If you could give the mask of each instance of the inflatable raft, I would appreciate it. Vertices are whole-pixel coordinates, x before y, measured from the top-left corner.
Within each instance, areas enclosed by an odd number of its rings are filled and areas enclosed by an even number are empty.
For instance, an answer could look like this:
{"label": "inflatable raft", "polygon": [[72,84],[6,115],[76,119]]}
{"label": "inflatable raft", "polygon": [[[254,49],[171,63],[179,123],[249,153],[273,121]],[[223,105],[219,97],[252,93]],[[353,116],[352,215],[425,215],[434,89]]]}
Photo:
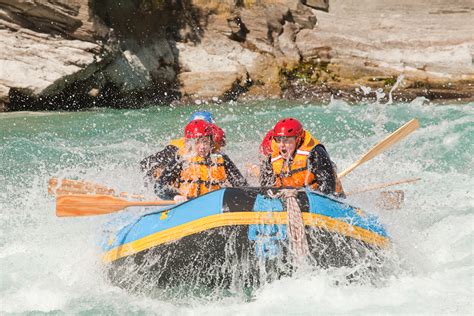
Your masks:
{"label": "inflatable raft", "polygon": [[[274,278],[291,274],[295,267],[295,255],[292,249],[287,199],[274,197],[280,190],[256,188],[228,188],[218,190],[169,208],[149,208],[147,213],[124,227],[110,234],[105,240],[103,258],[109,277],[113,283],[123,288],[139,290],[155,288],[165,288],[178,285],[195,286],[228,287],[234,284],[253,286]],[[380,261],[380,253],[389,246],[390,241],[384,228],[375,217],[333,198],[311,191],[298,191],[296,197],[299,217],[304,228],[305,260],[310,266],[320,269],[335,267],[352,267],[369,262],[377,265]]]}

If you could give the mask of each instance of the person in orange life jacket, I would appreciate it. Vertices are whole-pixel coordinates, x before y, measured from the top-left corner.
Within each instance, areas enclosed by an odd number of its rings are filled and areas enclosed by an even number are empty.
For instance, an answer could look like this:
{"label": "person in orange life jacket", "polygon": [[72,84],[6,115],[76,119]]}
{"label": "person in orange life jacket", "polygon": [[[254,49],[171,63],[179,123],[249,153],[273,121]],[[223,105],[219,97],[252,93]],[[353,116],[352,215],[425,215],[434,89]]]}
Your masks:
{"label": "person in orange life jacket", "polygon": [[[263,160],[267,158],[267,156],[271,154],[272,150],[273,128],[267,132],[262,141],[259,147],[259,160]],[[255,177],[259,177],[260,172],[260,168],[261,162],[259,163],[248,164],[247,169],[247,173],[251,176]]]}
{"label": "person in orange life jacket", "polygon": [[259,148],[260,154],[266,157],[272,153],[272,148],[273,132],[273,128],[269,130],[262,141]]}
{"label": "person in orange life jacket", "polygon": [[260,182],[261,186],[287,187],[308,187],[326,194],[338,195],[336,188],[337,176],[334,167],[324,146],[307,131],[304,130],[302,124],[297,120],[293,118],[285,118],[276,123],[273,129],[273,143],[270,147],[271,151],[261,166],[260,175]]}
{"label": "person in orange life jacket", "polygon": [[218,153],[212,153],[213,147],[213,126],[204,120],[193,120],[185,128],[184,136],[186,140],[186,145],[175,158],[168,163],[155,184],[155,192],[161,199],[173,199],[178,203],[218,189],[229,183],[234,187],[247,186],[247,182],[235,165],[226,154]]}
{"label": "person in orange life jacket", "polygon": [[213,153],[217,153],[221,152],[222,148],[225,147],[226,143],[226,138],[224,130],[220,127],[214,123],[210,124],[212,130],[213,146],[212,151]]}
{"label": "person in orange life jacket", "polygon": [[[167,146],[162,150],[143,159],[140,163],[141,170],[146,173],[145,174],[146,183],[152,183],[158,178],[164,168],[178,153],[179,149],[183,148],[185,141],[184,137],[180,138],[171,140]],[[201,119],[214,124],[214,119],[211,113],[206,111],[197,111],[192,114],[189,119],[189,122],[197,119]],[[223,130],[219,127],[216,124],[214,130],[220,135],[216,135],[216,145],[219,149],[225,145],[225,136]],[[217,143],[218,139],[222,143]]]}

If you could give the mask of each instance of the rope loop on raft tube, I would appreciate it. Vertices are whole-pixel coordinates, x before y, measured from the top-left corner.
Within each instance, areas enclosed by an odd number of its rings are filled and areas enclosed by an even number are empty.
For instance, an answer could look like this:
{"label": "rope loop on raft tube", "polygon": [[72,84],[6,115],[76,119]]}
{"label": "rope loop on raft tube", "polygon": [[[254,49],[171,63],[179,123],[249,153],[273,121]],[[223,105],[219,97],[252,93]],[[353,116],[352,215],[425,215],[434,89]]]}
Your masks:
{"label": "rope loop on raft tube", "polygon": [[274,194],[270,189],[267,193],[271,198],[279,198],[283,199],[285,211],[287,212],[287,223],[290,248],[290,254],[291,252],[294,264],[299,264],[303,262],[308,258],[309,252],[308,242],[306,237],[304,224],[300,208],[297,201],[298,190],[294,189],[283,189]]}

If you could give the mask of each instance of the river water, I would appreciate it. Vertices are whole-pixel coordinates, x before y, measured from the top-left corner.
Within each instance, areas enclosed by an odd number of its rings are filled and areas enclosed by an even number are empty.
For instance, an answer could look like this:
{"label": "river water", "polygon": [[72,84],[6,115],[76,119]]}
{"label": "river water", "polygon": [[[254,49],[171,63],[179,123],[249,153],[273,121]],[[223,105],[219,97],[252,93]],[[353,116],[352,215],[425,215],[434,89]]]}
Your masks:
{"label": "river water", "polygon": [[[99,109],[81,112],[0,113],[0,313],[51,312],[55,313],[148,314],[321,314],[336,313],[359,314],[390,314],[405,313],[428,314],[474,314],[474,202],[473,197],[474,179],[474,104],[445,106],[424,105],[422,100],[405,105],[362,104],[353,107],[336,100],[324,106],[283,101],[262,101],[254,103],[177,107],[154,107],[138,110]],[[381,210],[372,202],[376,193],[372,192],[350,196],[349,202],[377,215],[385,225],[393,240],[393,259],[397,264],[382,283],[338,285],[334,281],[339,271],[320,271],[279,280],[255,290],[250,299],[237,295],[206,299],[189,297],[186,301],[166,300],[130,293],[111,285],[103,275],[100,259],[100,240],[111,215],[76,218],[56,218],[54,212],[54,199],[47,194],[47,180],[52,177],[89,180],[124,191],[152,195],[144,186],[138,163],[142,158],[159,150],[171,139],[180,136],[189,114],[198,109],[212,111],[218,124],[227,132],[228,145],[225,150],[241,169],[258,159],[258,145],[268,129],[281,117],[292,116],[298,118],[325,146],[340,170],[346,168],[375,144],[411,118],[418,118],[422,127],[388,151],[355,170],[342,180],[347,192],[374,184],[421,176],[421,181],[396,187],[405,191],[405,202],[400,210]]]}

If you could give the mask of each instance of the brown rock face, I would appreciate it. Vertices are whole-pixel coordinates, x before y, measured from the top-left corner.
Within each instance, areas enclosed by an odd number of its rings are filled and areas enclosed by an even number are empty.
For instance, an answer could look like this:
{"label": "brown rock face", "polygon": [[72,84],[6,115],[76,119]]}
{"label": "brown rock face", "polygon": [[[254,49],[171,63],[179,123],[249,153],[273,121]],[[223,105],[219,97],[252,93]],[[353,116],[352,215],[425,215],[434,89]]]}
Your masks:
{"label": "brown rock face", "polygon": [[22,1],[12,0],[0,0],[1,15],[3,20],[17,26],[19,28],[25,28],[37,32],[42,33],[62,35],[71,38],[93,42],[102,31],[106,31],[90,13],[88,0],[26,0]]}
{"label": "brown rock face", "polygon": [[302,0],[302,3],[309,7],[313,8],[314,9],[323,11],[328,12],[329,10],[329,0]]}
{"label": "brown rock face", "polygon": [[[287,93],[290,98],[306,98],[324,90],[328,95],[341,96],[352,101],[377,98],[377,89],[385,94],[385,100],[389,100],[389,92],[394,88],[397,78],[400,82],[392,92],[394,101],[410,101],[419,95],[437,102],[470,101],[474,99],[474,67],[473,63],[474,51],[474,24],[470,22],[474,8],[473,1],[461,0],[449,2],[412,1],[404,0],[395,2],[387,0],[375,1],[371,0],[353,1],[332,0],[330,14],[318,13],[318,25],[314,31],[302,30],[297,34],[296,43],[303,57],[303,65],[312,64],[313,71],[305,71],[309,68],[300,66],[309,84],[300,84],[295,76],[286,83],[296,93]],[[298,72],[297,66],[293,72]]]}
{"label": "brown rock face", "polygon": [[208,101],[270,97],[280,97],[326,101],[335,96],[354,101],[373,99],[384,93],[385,99],[409,101],[419,95],[433,100],[472,100],[474,93],[474,39],[474,27],[470,20],[474,7],[470,0],[458,0],[451,2],[368,0],[332,0],[330,13],[328,0],[308,0],[220,1],[208,0],[160,1],[138,0],[0,0],[0,110],[32,110],[77,109],[94,106],[137,107],[147,103],[166,104],[175,101]]}
{"label": "brown rock face", "polygon": [[[44,106],[35,107],[38,98],[54,98],[79,78],[95,71],[96,63],[102,58],[98,57],[102,48],[94,41],[104,33],[105,27],[96,20],[90,13],[87,1],[16,1],[0,0],[0,98],[5,105],[4,109],[42,109]],[[50,108],[56,108],[53,104]]]}

